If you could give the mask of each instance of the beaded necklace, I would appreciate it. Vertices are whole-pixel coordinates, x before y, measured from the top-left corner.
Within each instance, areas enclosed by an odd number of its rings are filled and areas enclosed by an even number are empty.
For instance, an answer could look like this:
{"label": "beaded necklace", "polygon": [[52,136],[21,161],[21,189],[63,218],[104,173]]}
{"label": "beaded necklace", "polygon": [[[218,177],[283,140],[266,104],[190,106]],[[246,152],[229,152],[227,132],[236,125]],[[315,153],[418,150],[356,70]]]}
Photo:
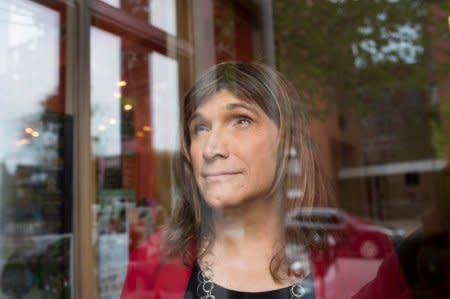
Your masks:
{"label": "beaded necklace", "polygon": [[[197,295],[202,299],[215,299],[213,292],[215,285],[212,279],[212,271],[209,267],[204,272],[200,267],[197,277],[198,284],[197,287]],[[301,285],[301,281],[297,281],[297,282],[293,284],[290,288],[290,299],[302,299],[306,292],[305,288]]]}

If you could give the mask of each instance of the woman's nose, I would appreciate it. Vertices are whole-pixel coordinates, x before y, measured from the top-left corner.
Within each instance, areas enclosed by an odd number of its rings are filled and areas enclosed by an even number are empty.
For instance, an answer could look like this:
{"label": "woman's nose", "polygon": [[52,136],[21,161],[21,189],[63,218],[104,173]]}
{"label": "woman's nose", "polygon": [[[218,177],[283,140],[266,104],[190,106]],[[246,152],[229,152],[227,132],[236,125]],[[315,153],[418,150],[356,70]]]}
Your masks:
{"label": "woman's nose", "polygon": [[211,162],[217,159],[222,159],[227,158],[229,154],[228,149],[226,137],[224,133],[219,130],[211,130],[208,134],[207,138],[206,138],[203,150],[203,159],[208,162]]}

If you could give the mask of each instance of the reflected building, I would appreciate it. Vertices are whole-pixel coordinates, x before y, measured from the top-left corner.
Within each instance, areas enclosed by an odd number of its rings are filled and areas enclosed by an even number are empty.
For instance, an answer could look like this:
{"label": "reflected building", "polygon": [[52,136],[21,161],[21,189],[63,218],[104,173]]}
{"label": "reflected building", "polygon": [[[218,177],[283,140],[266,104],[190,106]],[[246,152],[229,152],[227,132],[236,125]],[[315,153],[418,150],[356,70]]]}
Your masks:
{"label": "reflected building", "polygon": [[444,167],[446,162],[436,156],[432,143],[430,122],[436,118],[437,108],[431,101],[429,95],[416,90],[401,92],[394,92],[381,99],[367,99],[367,111],[365,115],[345,108],[344,101],[339,115],[340,127],[342,131],[342,139],[340,151],[341,166],[337,174],[339,182],[339,197],[342,207],[354,213],[367,216],[376,221],[403,220],[417,221],[414,225],[418,226],[421,220],[416,217],[429,207],[429,203],[436,199],[437,192],[432,183],[437,180],[438,174]]}

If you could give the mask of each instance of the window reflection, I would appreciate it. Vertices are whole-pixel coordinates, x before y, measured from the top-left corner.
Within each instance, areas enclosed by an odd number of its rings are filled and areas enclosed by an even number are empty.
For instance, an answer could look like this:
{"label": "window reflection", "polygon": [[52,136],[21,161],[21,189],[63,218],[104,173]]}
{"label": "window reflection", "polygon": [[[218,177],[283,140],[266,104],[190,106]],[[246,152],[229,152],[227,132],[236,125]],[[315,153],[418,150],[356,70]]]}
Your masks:
{"label": "window reflection", "polygon": [[[278,66],[302,93],[303,99],[311,113],[314,135],[326,164],[326,171],[334,183],[338,206],[353,218],[364,220],[357,227],[374,228],[387,237],[390,253],[376,258],[352,258],[340,255],[329,265],[325,280],[324,295],[330,298],[348,298],[375,277],[376,272],[380,271],[374,282],[361,291],[358,298],[367,298],[373,296],[387,297],[386,290],[393,290],[386,281],[386,277],[396,280],[406,296],[411,292],[421,298],[433,293],[443,294],[441,289],[429,282],[429,277],[437,277],[428,272],[426,279],[422,274],[426,266],[434,267],[441,275],[443,270],[436,266],[430,253],[434,250],[443,264],[447,260],[438,254],[444,244],[448,228],[437,229],[436,223],[448,223],[448,196],[446,191],[448,155],[447,147],[448,134],[444,134],[442,118],[448,99],[448,72],[441,70],[448,61],[448,28],[445,1],[411,3],[406,10],[404,1],[387,1],[368,3],[345,1],[299,2],[292,1],[277,1],[273,3]],[[367,243],[361,247],[367,252],[375,252],[374,244]],[[346,246],[353,246],[353,233],[343,239]],[[392,231],[400,234],[401,238],[392,238]],[[444,280],[448,280],[448,274],[440,276]],[[424,258],[419,252],[427,252]]]}
{"label": "window reflection", "polygon": [[94,152],[97,156],[110,156],[119,155],[121,150],[120,136],[121,118],[121,101],[122,97],[120,53],[121,41],[119,37],[100,29],[93,27],[91,30],[91,55],[92,59],[91,66],[91,75],[92,79],[91,92],[92,111],[93,115],[91,123],[91,130],[94,140],[93,144]]}
{"label": "window reflection", "polygon": [[21,298],[25,296],[71,298],[71,279],[72,237],[71,231],[72,193],[72,118],[66,114],[65,83],[63,79],[66,75],[65,44],[61,35],[61,28],[66,25],[65,5],[44,6],[32,1],[22,0],[8,0],[0,2],[0,34],[2,38],[0,45],[0,92],[2,99],[2,108],[0,112],[0,283],[1,297]]}
{"label": "window reflection", "polygon": [[97,243],[99,296],[103,298],[119,296],[126,271],[130,251],[143,244],[152,233],[167,222],[172,198],[171,179],[169,169],[169,155],[178,148],[178,79],[179,73],[177,61],[155,51],[144,42],[112,33],[99,27],[91,27],[91,97],[92,101],[91,136],[95,158],[97,197],[95,205]]}
{"label": "window reflection", "polygon": [[151,92],[152,106],[152,126],[151,130],[153,135],[153,148],[159,152],[163,151],[170,152],[177,150],[179,146],[178,123],[178,109],[179,93],[177,88],[173,88],[173,86],[178,86],[178,65],[175,60],[157,53],[150,54],[150,73],[152,73],[150,86],[152,86]]}
{"label": "window reflection", "polygon": [[150,22],[157,27],[172,35],[176,35],[176,28],[177,24],[176,19],[176,0],[150,0]]}
{"label": "window reflection", "polygon": [[173,35],[177,35],[177,21],[176,0],[140,0],[136,1],[132,0],[100,0],[114,7],[119,8],[134,16],[155,26],[167,33]]}
{"label": "window reflection", "polygon": [[[197,77],[212,64],[232,60],[267,62],[289,78],[301,94],[302,102],[309,111],[314,140],[325,163],[324,172],[332,179],[337,207],[319,207],[312,211],[293,209],[287,220],[287,231],[302,232],[320,249],[314,252],[317,294],[323,298],[348,298],[360,291],[359,299],[379,294],[372,287],[382,285],[376,290],[409,289],[419,298],[440,298],[448,294],[448,269],[449,169],[450,147],[448,126],[450,122],[448,12],[447,1],[354,1],[332,0],[317,1],[173,0],[92,0],[88,6],[77,0],[0,0],[0,94],[2,105],[0,112],[0,298],[70,298],[73,290],[71,272],[72,249],[71,214],[95,212],[97,259],[99,268],[93,269],[83,255],[76,271],[85,274],[95,270],[98,280],[86,288],[99,289],[100,298],[118,298],[132,249],[140,246],[167,221],[176,202],[169,170],[171,155],[179,149],[178,130],[179,99]],[[77,115],[82,119],[90,118],[90,129],[76,124],[83,134],[90,130],[94,159],[96,196],[93,210],[71,210],[72,174],[82,168],[83,162],[72,165],[73,136],[71,111],[81,100],[73,97],[85,92],[84,85],[69,74],[71,68],[90,76],[90,102],[92,115]],[[289,151],[291,158],[287,166],[289,177],[285,186],[287,202],[304,197],[305,190],[295,182],[305,174],[300,163],[301,153]],[[286,253],[297,269],[307,268],[311,260],[304,247],[288,246]],[[86,14],[94,17],[89,35],[81,29],[87,24],[68,21],[67,17]],[[90,54],[76,57],[78,44],[87,44],[90,38]],[[89,245],[79,252],[91,251],[90,237],[83,231],[78,237]],[[79,160],[88,161],[91,153],[81,151]],[[91,188],[81,179],[80,189]]]}

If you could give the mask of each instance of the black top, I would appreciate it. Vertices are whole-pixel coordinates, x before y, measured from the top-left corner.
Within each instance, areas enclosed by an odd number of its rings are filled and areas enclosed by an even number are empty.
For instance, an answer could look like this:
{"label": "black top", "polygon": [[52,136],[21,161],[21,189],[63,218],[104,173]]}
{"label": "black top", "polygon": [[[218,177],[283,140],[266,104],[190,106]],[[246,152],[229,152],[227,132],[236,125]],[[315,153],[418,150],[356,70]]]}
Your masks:
{"label": "black top", "polygon": [[[219,285],[215,284],[211,294],[217,299],[287,299],[291,298],[291,287],[287,287],[279,289],[261,292],[244,292],[233,290],[227,289]],[[184,299],[199,299],[201,298],[197,292],[197,288],[199,285],[198,277],[200,269],[197,263],[195,263],[184,297]],[[309,276],[303,280],[302,285],[306,290],[306,294],[300,299],[314,299],[314,291],[312,285],[312,279],[311,275],[307,275]],[[201,297],[205,295],[205,293],[200,293]]]}

